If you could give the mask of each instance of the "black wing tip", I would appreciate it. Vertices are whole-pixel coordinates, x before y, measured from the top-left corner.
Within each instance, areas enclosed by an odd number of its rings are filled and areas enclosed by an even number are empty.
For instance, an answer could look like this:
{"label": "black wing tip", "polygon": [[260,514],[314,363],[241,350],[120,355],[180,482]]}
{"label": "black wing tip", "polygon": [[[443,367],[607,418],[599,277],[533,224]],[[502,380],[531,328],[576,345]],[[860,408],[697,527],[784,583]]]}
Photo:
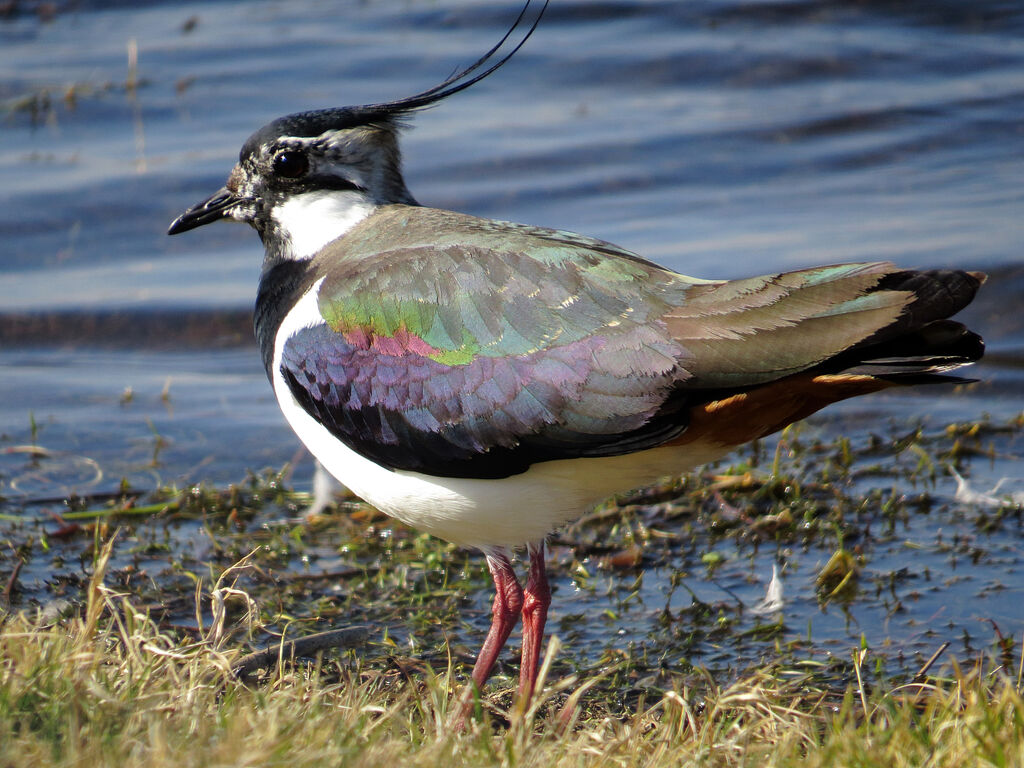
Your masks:
{"label": "black wing tip", "polygon": [[984,272],[953,269],[926,269],[924,270],[898,270],[885,275],[873,290],[904,291],[915,294],[910,314],[922,316],[922,323],[931,320],[953,316],[973,301],[979,289],[988,278]]}
{"label": "black wing tip", "polygon": [[838,358],[843,362],[838,372],[847,375],[867,375],[904,384],[958,380],[958,377],[948,375],[950,371],[980,361],[984,355],[985,347],[983,338],[959,322],[944,319],[932,322],[887,341],[858,349],[855,357]]}

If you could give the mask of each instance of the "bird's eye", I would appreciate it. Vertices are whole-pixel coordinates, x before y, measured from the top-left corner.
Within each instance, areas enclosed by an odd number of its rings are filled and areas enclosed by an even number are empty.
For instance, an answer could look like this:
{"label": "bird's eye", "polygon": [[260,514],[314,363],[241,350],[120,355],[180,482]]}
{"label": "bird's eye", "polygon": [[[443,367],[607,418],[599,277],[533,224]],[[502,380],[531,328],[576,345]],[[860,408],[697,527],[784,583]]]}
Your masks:
{"label": "bird's eye", "polygon": [[294,179],[298,178],[305,174],[309,168],[309,164],[308,159],[303,152],[294,150],[286,150],[280,152],[273,157],[272,164],[272,168],[275,175],[283,178]]}

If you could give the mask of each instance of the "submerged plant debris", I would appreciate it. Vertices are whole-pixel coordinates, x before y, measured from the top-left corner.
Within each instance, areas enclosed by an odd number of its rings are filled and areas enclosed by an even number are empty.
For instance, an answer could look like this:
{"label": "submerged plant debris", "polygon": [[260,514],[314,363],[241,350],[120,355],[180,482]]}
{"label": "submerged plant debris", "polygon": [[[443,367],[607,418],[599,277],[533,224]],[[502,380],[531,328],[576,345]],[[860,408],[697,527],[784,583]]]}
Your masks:
{"label": "submerged plant debris", "polygon": [[[555,593],[549,627],[561,642],[550,673],[600,679],[599,687],[626,708],[709,675],[726,681],[762,668],[795,668],[839,690],[854,677],[854,650],[866,650],[874,680],[911,680],[941,646],[950,657],[1007,663],[1020,652],[1023,531],[1019,478],[1008,477],[992,491],[993,471],[1012,468],[1023,444],[1024,414],[1003,423],[987,420],[930,427],[902,424],[852,439],[803,423],[701,472],[608,500],[551,538],[549,564]],[[341,659],[406,676],[451,667],[464,678],[486,629],[492,586],[483,558],[409,529],[350,496],[311,516],[303,515],[311,497],[287,487],[288,468],[249,475],[232,486],[137,489],[126,484],[104,495],[62,498],[6,498],[0,511],[3,610],[54,621],[81,613],[103,542],[113,541],[105,584],[162,632],[199,641],[217,627],[217,646],[241,654],[327,630],[353,630],[356,641],[338,652]],[[21,474],[46,473],[51,451],[37,443],[4,446],[5,485],[12,488]],[[494,695],[510,699],[518,656],[511,649],[500,659]]]}
{"label": "submerged plant debris", "polygon": [[[0,625],[0,735],[6,766],[64,765],[239,766],[378,766],[397,759],[410,766],[673,766],[682,765],[744,766],[764,762],[781,767],[849,764],[895,768],[907,766],[1020,765],[1024,755],[1024,723],[1020,672],[985,660],[938,675],[927,668],[905,685],[877,685],[864,648],[852,654],[855,682],[840,694],[821,683],[815,670],[774,664],[724,685],[706,672],[623,711],[612,697],[597,698],[603,677],[555,679],[544,665],[540,675],[549,683],[531,707],[498,707],[493,717],[470,721],[465,731],[450,726],[454,684],[451,666],[439,674],[427,668],[413,676],[397,665],[389,669],[375,663],[318,661],[309,665],[271,664],[262,686],[239,681],[213,627],[199,640],[184,639],[160,627],[104,582],[114,543],[111,539],[97,551],[80,616],[54,625],[18,614]],[[219,583],[216,593],[233,589]]]}

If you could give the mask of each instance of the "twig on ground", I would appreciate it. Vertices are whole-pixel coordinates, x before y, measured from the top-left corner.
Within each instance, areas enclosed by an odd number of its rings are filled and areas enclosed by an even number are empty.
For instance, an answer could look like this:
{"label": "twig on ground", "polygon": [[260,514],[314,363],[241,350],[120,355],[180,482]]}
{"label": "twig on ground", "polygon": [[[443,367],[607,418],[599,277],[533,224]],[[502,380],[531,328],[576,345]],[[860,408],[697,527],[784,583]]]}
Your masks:
{"label": "twig on ground", "polygon": [[319,633],[296,639],[285,641],[243,657],[232,666],[232,674],[244,680],[250,677],[257,670],[274,664],[279,660],[291,661],[300,656],[311,656],[323,650],[334,648],[349,648],[365,640],[369,633],[369,626],[359,625]]}

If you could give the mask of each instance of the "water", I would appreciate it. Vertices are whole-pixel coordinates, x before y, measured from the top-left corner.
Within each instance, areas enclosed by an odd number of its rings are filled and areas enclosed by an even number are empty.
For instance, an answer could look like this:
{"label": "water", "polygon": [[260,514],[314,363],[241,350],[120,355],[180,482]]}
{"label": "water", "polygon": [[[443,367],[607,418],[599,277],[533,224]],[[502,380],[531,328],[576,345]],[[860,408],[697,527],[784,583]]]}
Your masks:
{"label": "water", "polygon": [[[906,266],[955,266],[988,270],[994,277],[965,316],[988,339],[990,355],[972,374],[983,382],[967,395],[935,389],[841,405],[813,422],[832,436],[881,418],[896,423],[1010,418],[1022,408],[1024,185],[1024,2],[677,2],[555,2],[534,38],[501,73],[417,117],[404,142],[408,184],[422,203],[492,217],[571,229],[610,240],[691,275],[725,278],[843,260],[889,259]],[[252,230],[227,224],[168,239],[165,228],[177,214],[221,186],[248,133],[280,114],[312,108],[382,101],[424,90],[485,50],[518,11],[514,3],[312,0],[135,4],[97,1],[63,5],[51,21],[41,21],[30,2],[0,24],[0,174],[0,436],[6,448],[37,442],[54,453],[41,469],[16,452],[0,456],[0,493],[12,501],[113,490],[124,476],[136,487],[202,481],[224,483],[295,458],[299,447],[278,413],[246,327],[262,250]],[[1004,531],[988,544],[1007,555],[971,566],[968,588],[946,587],[931,598],[944,607],[933,627],[978,628],[976,612],[989,610],[1006,635],[1024,631],[1019,588],[982,594],[976,587],[1020,567],[1020,531]],[[863,631],[910,640],[912,631],[894,629],[880,603],[862,602],[852,624],[836,612],[819,617],[811,592],[812,557],[791,581],[788,621],[798,632],[814,617],[821,642],[843,645]],[[1021,447],[1011,441],[1000,463],[973,462],[975,481],[983,489],[1016,469]],[[944,477],[936,491],[947,501],[948,525],[970,525],[972,511],[952,502],[953,480]],[[733,587],[761,591],[771,564],[762,558],[752,575],[735,573]],[[871,566],[882,573],[899,548],[877,552]],[[296,485],[308,487],[309,463],[297,469]],[[922,539],[946,518],[919,522]],[[914,623],[936,614],[924,599]],[[714,582],[693,578],[694,590],[715,589]]]}

